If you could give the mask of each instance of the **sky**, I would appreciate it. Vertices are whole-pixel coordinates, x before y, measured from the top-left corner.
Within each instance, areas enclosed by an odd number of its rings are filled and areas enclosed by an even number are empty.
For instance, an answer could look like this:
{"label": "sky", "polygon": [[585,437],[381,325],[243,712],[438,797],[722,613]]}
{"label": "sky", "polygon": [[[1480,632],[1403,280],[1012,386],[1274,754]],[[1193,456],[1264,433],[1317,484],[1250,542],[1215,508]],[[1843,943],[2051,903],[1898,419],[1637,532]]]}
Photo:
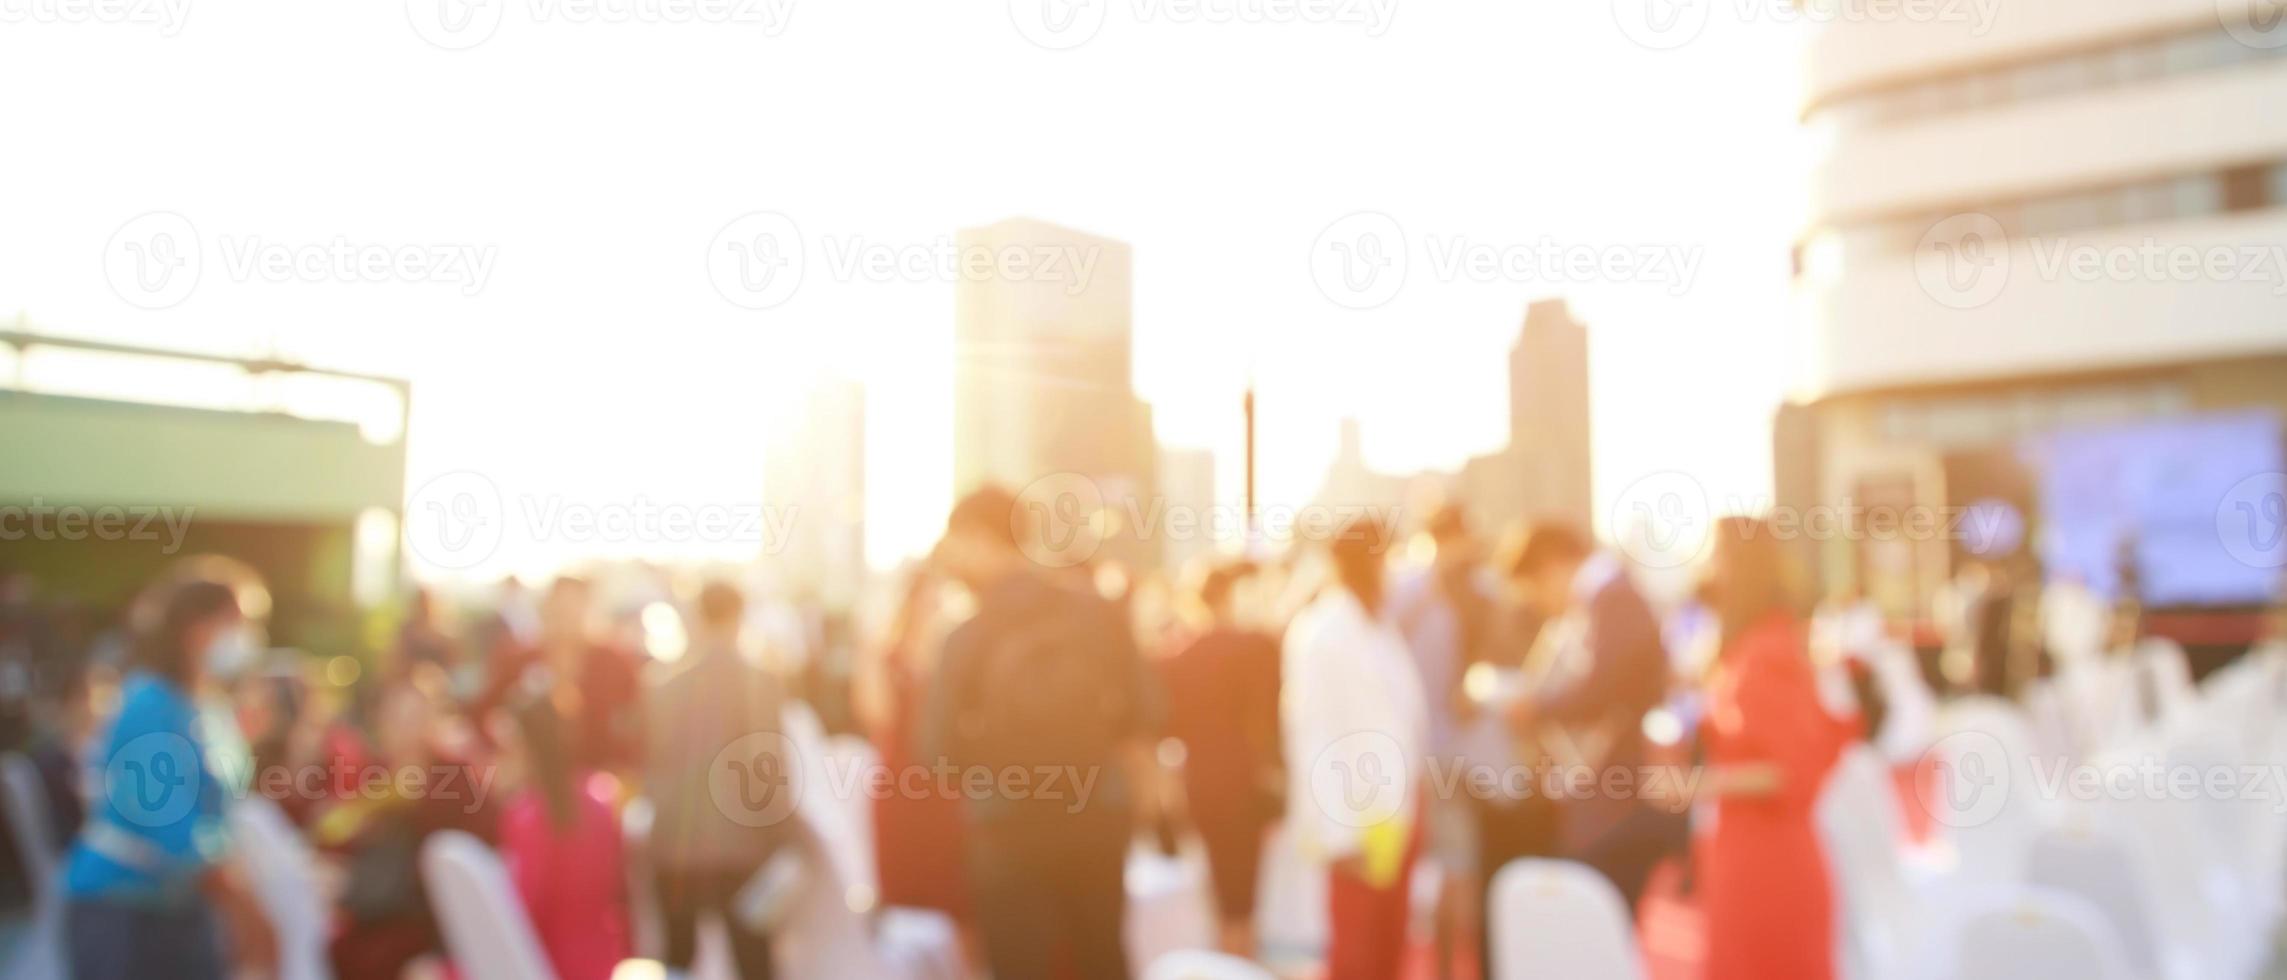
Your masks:
{"label": "sky", "polygon": [[[568,540],[545,515],[653,503],[750,507],[761,498],[766,442],[817,378],[852,378],[868,386],[869,557],[883,565],[926,547],[950,500],[953,283],[922,260],[871,273],[834,257],[939,255],[958,229],[1026,215],[1132,245],[1135,379],[1164,444],[1215,449],[1224,499],[1239,495],[1241,394],[1251,376],[1259,392],[1263,499],[1299,505],[1318,488],[1344,416],[1359,418],[1369,463],[1388,472],[1451,467],[1506,440],[1505,354],[1530,300],[1563,295],[1591,329],[1596,494],[1608,503],[1646,475],[1680,470],[1720,499],[1768,496],[1770,418],[1794,371],[1788,261],[1808,159],[1795,119],[1802,24],[1754,0],[1685,3],[1687,30],[1645,34],[1650,4],[1231,0],[889,0],[855,5],[793,0],[385,0],[356,4],[134,0],[117,7],[11,0],[0,6],[0,179],[0,319],[20,316],[35,331],[236,354],[272,354],[413,380],[407,490],[473,472],[523,514],[481,563],[429,573],[535,572],[607,552],[743,556],[751,540]],[[739,305],[716,287],[721,236],[755,213],[779,216],[805,251],[800,283],[763,309]],[[1394,245],[1365,294],[1328,286],[1327,245],[1364,230]],[[153,291],[131,277],[156,228],[195,245],[196,273]]]}

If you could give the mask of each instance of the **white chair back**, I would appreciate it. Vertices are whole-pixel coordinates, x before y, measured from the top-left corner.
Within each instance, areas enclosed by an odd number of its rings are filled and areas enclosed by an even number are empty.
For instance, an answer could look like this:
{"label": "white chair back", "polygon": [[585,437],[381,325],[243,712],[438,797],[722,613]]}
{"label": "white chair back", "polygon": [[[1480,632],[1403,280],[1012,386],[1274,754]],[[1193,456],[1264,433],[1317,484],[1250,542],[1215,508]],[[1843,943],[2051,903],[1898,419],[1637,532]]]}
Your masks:
{"label": "white chair back", "polygon": [[1937,712],[1937,701],[1921,671],[1917,657],[1910,648],[1894,643],[1877,648],[1868,660],[1885,705],[1885,718],[1881,731],[1875,733],[1875,743],[1892,762],[1908,762],[1917,758],[1925,751],[1934,735]]}
{"label": "white chair back", "polygon": [[[803,849],[806,876],[782,925],[773,933],[774,953],[780,975],[795,977],[877,977],[910,980],[958,980],[962,968],[955,927],[940,914],[909,910],[877,911],[878,891],[855,878],[854,863],[834,854],[838,835],[848,833],[831,793],[805,791],[795,806],[791,846]],[[786,720],[789,736],[806,759],[796,765],[817,767],[824,741],[807,708],[789,704]]]}
{"label": "white chair back", "polygon": [[1819,803],[1817,817],[1837,895],[1837,923],[1842,942],[1838,944],[1848,977],[1863,980],[1883,974],[1884,968],[1904,956],[1916,915],[1915,898],[1906,880],[1901,855],[1900,813],[1887,763],[1877,751],[1861,744],[1846,751],[1830,773]]}
{"label": "white chair back", "polygon": [[469,980],[555,980],[551,968],[505,869],[498,857],[477,838],[460,831],[444,831],[431,835],[423,845],[420,860],[422,877],[456,969]]}
{"label": "white chair back", "polygon": [[1326,877],[1306,855],[1284,820],[1270,829],[1265,839],[1259,876],[1257,918],[1259,942],[1267,960],[1274,963],[1315,958],[1328,939],[1328,905]]}
{"label": "white chair back", "polygon": [[236,848],[256,896],[273,928],[279,946],[279,980],[326,980],[332,975],[327,954],[331,930],[329,908],[315,874],[316,860],[284,813],[268,798],[253,796],[233,802],[229,816]]}
{"label": "white chair back", "polygon": [[2109,924],[2131,969],[2142,976],[2161,976],[2164,944],[2150,867],[2123,830],[2084,813],[2036,837],[2029,857],[2028,876],[2030,883],[2085,899]]}
{"label": "white chair back", "polygon": [[1520,859],[1503,866],[1493,878],[1486,923],[1491,942],[1492,967],[1486,975],[1494,980],[1520,980],[1551,976],[1588,980],[1635,980],[1645,975],[1626,902],[1608,880],[1595,870],[1576,862],[1542,859]]}
{"label": "white chair back", "polygon": [[826,778],[835,786],[844,825],[848,828],[849,854],[855,879],[870,887],[879,888],[878,857],[875,849],[873,799],[864,789],[872,784],[873,773],[882,766],[881,756],[869,741],[857,735],[832,735],[824,741],[822,755],[830,768]]}
{"label": "white chair back", "polygon": [[2000,882],[2021,881],[2030,841],[2046,823],[2051,802],[2041,798],[2032,761],[2034,738],[2026,714],[2012,702],[1989,696],[1972,696],[1950,703],[1939,716],[1939,740],[1932,746],[1940,764],[1935,786],[1917,790],[1918,800],[1943,828],[1957,858],[1956,871],[1967,879]]}
{"label": "white chair back", "polygon": [[12,845],[18,849],[30,882],[33,905],[30,927],[8,961],[0,964],[0,980],[43,980],[68,975],[55,857],[55,844],[49,822],[48,794],[35,765],[23,755],[12,753],[0,755],[0,780],[4,780],[7,812],[1,815],[8,825]]}
{"label": "white chair back", "polygon": [[1141,974],[1143,980],[1275,980],[1274,974],[1251,961],[1220,953],[1202,950],[1184,950],[1165,954],[1154,960]]}
{"label": "white chair back", "polygon": [[1936,951],[1923,975],[1948,980],[2020,980],[2027,977],[2073,977],[2094,980],[2127,980],[2134,975],[2124,966],[2124,954],[2106,919],[2083,899],[2045,889],[2026,888],[1963,912],[1958,927],[1932,948]]}
{"label": "white chair back", "polygon": [[1129,854],[1123,880],[1127,895],[1124,935],[1132,972],[1140,974],[1167,953],[1208,946],[1213,939],[1213,912],[1203,851],[1195,846],[1171,857],[1149,847],[1137,846]]}

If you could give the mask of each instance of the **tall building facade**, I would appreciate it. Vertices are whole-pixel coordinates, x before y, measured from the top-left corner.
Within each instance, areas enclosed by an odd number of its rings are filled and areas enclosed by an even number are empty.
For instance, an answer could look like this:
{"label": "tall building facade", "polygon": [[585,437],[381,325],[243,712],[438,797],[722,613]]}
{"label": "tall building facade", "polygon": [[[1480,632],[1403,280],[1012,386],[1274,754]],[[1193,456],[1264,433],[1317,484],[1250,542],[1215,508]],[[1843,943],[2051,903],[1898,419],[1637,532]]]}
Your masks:
{"label": "tall building facade", "polygon": [[1810,44],[1803,122],[1825,151],[1810,183],[1809,223],[1795,246],[1796,291],[1808,355],[1779,439],[1782,504],[2013,510],[2030,530],[2020,542],[1843,534],[1818,545],[1828,583],[1861,587],[1896,616],[1925,616],[1937,587],[1965,557],[2016,560],[2102,584],[2121,556],[2185,588],[2147,599],[2195,605],[2223,603],[2245,587],[2194,586],[2193,578],[2236,575],[2211,528],[2237,477],[2280,467],[2279,419],[2287,410],[2287,269],[2273,259],[2287,243],[2287,27],[2270,21],[2277,7],[2243,17],[2238,0],[2033,0],[1996,7],[1993,20],[1833,18]]}
{"label": "tall building facade", "polygon": [[1496,452],[1471,458],[1455,473],[1427,473],[1409,477],[1376,473],[1365,464],[1356,420],[1344,419],[1338,450],[1319,495],[1320,503],[1420,507],[1440,501],[1461,503],[1477,527],[1491,534],[1532,520],[1559,519],[1586,530],[1593,527],[1587,332],[1560,298],[1532,303],[1509,355],[1509,442]]}
{"label": "tall building facade", "polygon": [[766,498],[773,512],[771,525],[784,527],[786,536],[771,559],[789,587],[814,594],[828,609],[846,610],[857,601],[867,575],[865,552],[865,392],[861,383],[832,379],[810,390],[789,429],[772,434],[766,465]]}
{"label": "tall building facade", "polygon": [[[956,239],[964,270],[957,284],[954,428],[956,496],[991,482],[1017,492],[1050,476],[1066,484],[1076,476],[1090,482],[1114,524],[1157,492],[1157,450],[1149,406],[1136,397],[1132,382],[1132,258],[1127,244],[1026,218],[961,231]],[[1111,527],[1096,556],[1138,567],[1158,567],[1158,547],[1127,528]]]}

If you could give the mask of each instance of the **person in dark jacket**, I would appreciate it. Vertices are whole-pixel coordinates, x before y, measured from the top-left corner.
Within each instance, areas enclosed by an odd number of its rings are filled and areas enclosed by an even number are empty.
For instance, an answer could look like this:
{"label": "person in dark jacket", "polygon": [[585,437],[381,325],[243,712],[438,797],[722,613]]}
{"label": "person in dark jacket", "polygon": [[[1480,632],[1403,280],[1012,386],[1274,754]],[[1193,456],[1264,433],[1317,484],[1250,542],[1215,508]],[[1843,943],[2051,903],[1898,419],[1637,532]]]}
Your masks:
{"label": "person in dark jacket", "polygon": [[[1607,875],[1633,908],[1656,865],[1687,843],[1688,825],[1676,808],[1637,798],[1635,788],[1653,785],[1642,777],[1645,764],[1644,715],[1664,700],[1669,667],[1659,622],[1617,554],[1593,548],[1585,535],[1560,523],[1533,527],[1507,565],[1509,579],[1533,610],[1552,622],[1536,646],[1535,689],[1511,707],[1510,723],[1523,736],[1544,743],[1557,738],[1569,746],[1564,761],[1600,771],[1585,798],[1562,800],[1563,847],[1575,858]],[[1604,777],[1614,770],[1626,770],[1625,779],[1616,783]],[[1606,795],[1604,786],[1628,786],[1626,794]]]}
{"label": "person in dark jacket", "polygon": [[958,772],[970,824],[967,844],[970,881],[990,972],[1000,980],[1031,980],[1053,976],[1062,963],[1084,977],[1121,980],[1129,974],[1122,933],[1125,910],[1124,866],[1141,795],[1150,791],[1141,771],[1158,721],[1157,698],[1121,608],[1030,562],[1018,541],[1023,514],[1013,494],[986,487],[957,502],[932,562],[976,596],[976,614],[947,637],[924,729],[924,753]]}

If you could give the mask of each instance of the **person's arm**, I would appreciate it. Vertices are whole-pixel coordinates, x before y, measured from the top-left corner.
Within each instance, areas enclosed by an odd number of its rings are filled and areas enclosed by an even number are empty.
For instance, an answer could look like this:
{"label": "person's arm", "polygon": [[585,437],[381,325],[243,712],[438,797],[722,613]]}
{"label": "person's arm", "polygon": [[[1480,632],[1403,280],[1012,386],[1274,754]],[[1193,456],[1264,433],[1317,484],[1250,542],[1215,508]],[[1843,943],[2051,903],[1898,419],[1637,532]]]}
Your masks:
{"label": "person's arm", "polygon": [[947,759],[960,750],[958,727],[971,662],[975,656],[975,623],[973,619],[954,628],[946,637],[932,683],[928,686],[921,724],[915,740],[919,758],[929,765]]}
{"label": "person's arm", "polygon": [[233,861],[221,861],[207,868],[199,877],[200,891],[214,908],[229,939],[230,950],[243,976],[275,977],[279,959],[277,939],[267,914]]}

